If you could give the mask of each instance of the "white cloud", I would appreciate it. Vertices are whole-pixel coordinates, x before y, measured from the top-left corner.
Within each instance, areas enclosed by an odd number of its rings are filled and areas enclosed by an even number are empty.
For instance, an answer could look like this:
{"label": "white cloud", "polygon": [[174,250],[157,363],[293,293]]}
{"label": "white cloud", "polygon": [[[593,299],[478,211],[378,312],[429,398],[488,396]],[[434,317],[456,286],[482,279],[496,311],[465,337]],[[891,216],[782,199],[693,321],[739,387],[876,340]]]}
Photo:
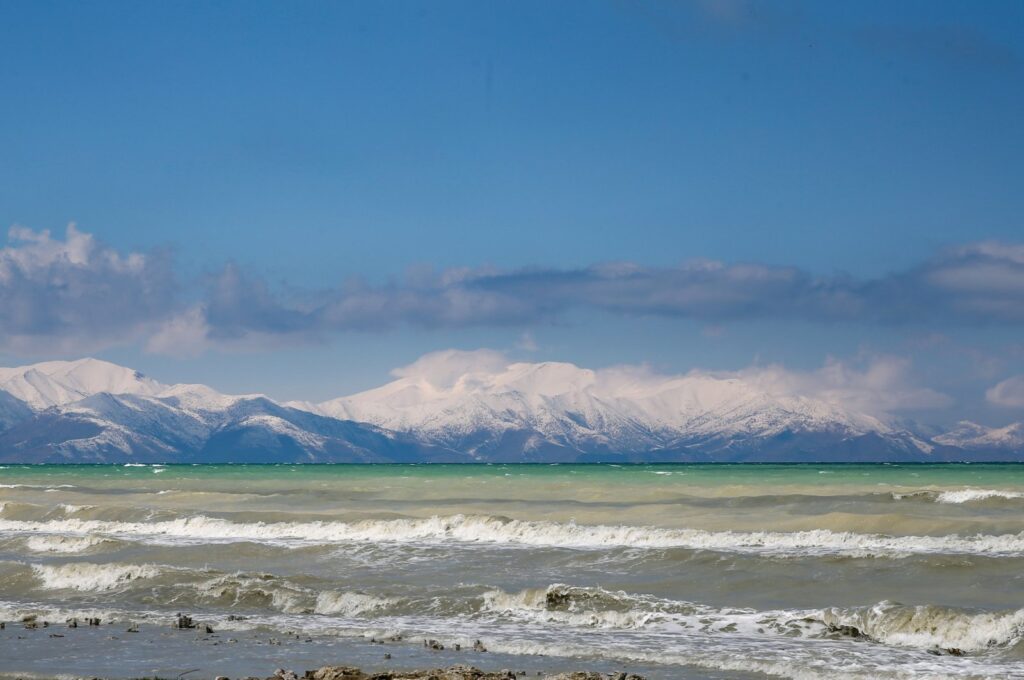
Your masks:
{"label": "white cloud", "polygon": [[99,243],[92,235],[79,231],[73,224],[68,226],[63,239],[52,237],[48,231],[38,231],[14,226],[9,232],[9,246],[0,249],[0,349],[22,354],[85,353],[113,345],[137,342],[146,335],[151,325],[162,320],[175,305],[176,287],[169,259],[164,254],[120,253]]}
{"label": "white cloud", "polygon": [[998,383],[986,391],[986,398],[988,402],[998,406],[1013,408],[1024,408],[1024,375],[1017,375],[1009,378]]}
{"label": "white cloud", "polygon": [[815,398],[862,413],[882,415],[894,412],[945,408],[953,402],[949,396],[929,388],[918,385],[912,373],[910,360],[884,355],[870,357],[855,362],[843,361],[830,357],[820,369],[805,372],[788,370],[781,366],[753,367],[736,372],[737,376],[776,393]]}
{"label": "white cloud", "polygon": [[191,357],[200,355],[210,348],[209,327],[202,307],[195,306],[163,322],[147,340],[145,346],[146,352],[178,357]]}
{"label": "white cloud", "polygon": [[469,379],[476,375],[493,375],[504,371],[511,363],[503,353],[494,350],[484,349],[469,351],[449,349],[425,354],[411,364],[392,370],[391,374],[397,378],[407,378],[421,380],[438,389],[449,389],[459,381]]}

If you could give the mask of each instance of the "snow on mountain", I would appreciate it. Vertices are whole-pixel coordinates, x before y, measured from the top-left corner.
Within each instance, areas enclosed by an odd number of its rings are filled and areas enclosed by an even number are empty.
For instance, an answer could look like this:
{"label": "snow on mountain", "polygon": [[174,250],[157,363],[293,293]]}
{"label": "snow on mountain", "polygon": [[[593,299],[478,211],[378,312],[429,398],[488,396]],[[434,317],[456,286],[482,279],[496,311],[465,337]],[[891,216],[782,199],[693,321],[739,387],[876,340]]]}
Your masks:
{"label": "snow on mountain", "polygon": [[311,462],[315,461],[382,462],[426,458],[451,461],[464,459],[457,453],[438,450],[368,425],[346,423],[278,404],[262,395],[224,395],[204,385],[183,384],[166,386],[130,369],[92,358],[69,362],[48,362],[25,367],[0,369],[0,461],[47,462],[177,462],[188,461]]}
{"label": "snow on mountain", "polygon": [[0,368],[0,389],[38,410],[70,403],[98,393],[154,395],[166,387],[134,370],[96,359],[86,358],[75,361],[52,361],[14,368]]}
{"label": "snow on mountain", "polygon": [[319,404],[315,411],[333,417],[372,423],[385,428],[414,434],[430,442],[489,456],[509,447],[537,448],[547,446],[584,451],[596,448],[609,451],[636,452],[689,447],[716,441],[723,447],[736,440],[766,440],[789,433],[828,433],[846,440],[869,435],[900,438],[900,444],[926,453],[930,446],[896,430],[878,417],[851,411],[827,400],[786,393],[734,375],[720,376],[702,373],[663,377],[635,367],[594,371],[566,363],[507,363],[491,352],[447,352],[429,355],[396,374],[397,379],[381,387]]}
{"label": "snow on mountain", "polygon": [[[1024,454],[1024,423],[996,429],[965,422],[934,438],[917,427],[863,408],[871,399],[848,399],[849,390],[835,380],[818,390],[808,381],[762,371],[716,374],[697,372],[672,376],[658,375],[640,366],[592,370],[565,363],[510,362],[496,351],[448,352],[430,354],[395,373],[395,380],[375,389],[314,405],[303,402],[278,403],[262,395],[227,395],[200,384],[164,385],[133,370],[94,359],[49,362],[0,370],[0,462],[331,462],[658,460],[663,461],[938,460],[991,457],[1009,459]],[[872,395],[887,387],[871,384]]]}
{"label": "snow on mountain", "polygon": [[1018,422],[1002,427],[988,427],[969,421],[961,421],[951,430],[934,438],[937,443],[969,450],[1003,449],[1012,450],[1024,450],[1024,422]]}

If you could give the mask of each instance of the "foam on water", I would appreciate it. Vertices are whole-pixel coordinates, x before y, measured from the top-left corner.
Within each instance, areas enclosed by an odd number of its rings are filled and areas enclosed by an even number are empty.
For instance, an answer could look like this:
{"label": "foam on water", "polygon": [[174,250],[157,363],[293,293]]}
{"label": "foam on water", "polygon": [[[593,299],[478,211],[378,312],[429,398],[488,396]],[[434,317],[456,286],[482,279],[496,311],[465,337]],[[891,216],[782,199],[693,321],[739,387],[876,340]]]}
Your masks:
{"label": "foam on water", "polygon": [[80,562],[58,565],[32,565],[32,571],[44,589],[56,590],[65,589],[81,591],[111,591],[124,587],[131,581],[156,577],[161,573],[161,569],[154,565],[112,564],[97,564]]}
{"label": "foam on water", "polygon": [[269,574],[253,574],[236,573],[221,575],[186,587],[193,588],[202,600],[217,602],[232,607],[242,607],[251,606],[268,607],[288,614],[311,613],[309,603],[313,596],[311,591]]}
{"label": "foam on water", "polygon": [[529,589],[514,594],[495,589],[484,594],[483,611],[505,616],[519,617],[533,622],[588,627],[654,630],[667,632],[734,633],[752,636],[770,636],[828,638],[837,634],[867,638],[886,645],[928,650],[978,651],[994,647],[1008,647],[1019,643],[1024,635],[1024,609],[999,612],[977,612],[937,606],[907,606],[887,601],[866,607],[759,611],[741,608],[718,608],[696,603],[669,600],[597,588],[585,588],[556,584],[544,589]]}
{"label": "foam on water", "polygon": [[830,554],[897,557],[919,553],[997,555],[1024,555],[1024,533],[996,535],[897,536],[833,531],[824,529],[792,532],[752,531],[716,531],[636,526],[583,525],[555,522],[514,520],[502,517],[458,515],[423,519],[368,520],[356,522],[236,522],[201,515],[155,522],[122,522],[68,518],[45,521],[0,520],[0,532],[18,533],[33,532],[84,535],[93,534],[140,537],[155,541],[192,543],[245,541],[287,543],[382,542],[443,544],[448,543],[482,543],[518,546],[599,549],[613,547],[652,548],[678,548],[787,555]]}
{"label": "foam on water", "polygon": [[960,504],[971,503],[995,499],[1007,500],[1018,499],[1024,499],[1024,492],[997,489],[975,488],[940,490],[927,489],[903,492],[892,492],[892,498],[896,500],[908,500],[921,499],[944,504]]}
{"label": "foam on water", "polygon": [[397,600],[390,598],[383,598],[356,592],[326,591],[320,593],[317,598],[314,613],[326,615],[337,615],[345,617],[354,617],[374,613],[386,612],[389,607],[397,603]]}
{"label": "foam on water", "polygon": [[34,552],[45,553],[79,553],[87,551],[108,541],[102,537],[91,535],[80,535],[43,534],[43,535],[30,536],[25,539],[25,544],[28,549]]}
{"label": "foam on water", "polygon": [[[491,652],[562,657],[595,658],[663,665],[677,664],[729,671],[752,671],[799,680],[839,678],[979,678],[1014,677],[1018,665],[981,657],[936,656],[921,650],[821,638],[754,635],[728,628],[694,634],[680,632],[638,635],[636,631],[598,630],[577,631],[571,626],[561,626],[556,634],[546,626],[510,621],[476,622],[458,618],[403,617],[387,620],[374,620],[372,624],[328,616],[262,615],[230,618],[219,614],[202,617],[218,630],[302,631],[306,635],[338,637],[379,638],[400,637],[407,644],[419,644],[429,636],[447,645],[471,646],[479,638]],[[139,622],[164,628],[174,615],[169,611],[129,611],[112,608],[63,608],[42,604],[0,603],[0,620],[16,620],[29,613],[50,621],[97,616],[105,623]]]}

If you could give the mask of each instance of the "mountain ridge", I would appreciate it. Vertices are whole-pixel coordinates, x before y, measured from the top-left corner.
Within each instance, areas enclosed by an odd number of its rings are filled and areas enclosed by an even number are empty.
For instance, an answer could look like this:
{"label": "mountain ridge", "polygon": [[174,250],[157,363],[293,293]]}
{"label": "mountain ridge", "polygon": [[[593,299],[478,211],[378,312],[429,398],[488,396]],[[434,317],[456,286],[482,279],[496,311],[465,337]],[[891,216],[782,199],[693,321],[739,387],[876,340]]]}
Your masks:
{"label": "mountain ridge", "polygon": [[761,462],[1024,460],[1024,423],[994,429],[966,421],[936,436],[893,419],[852,409],[826,398],[800,394],[739,377],[693,372],[680,376],[658,376],[633,368],[592,370],[561,362],[504,362],[498,354],[482,353],[438,353],[397,372],[394,381],[364,392],[323,402],[277,402],[262,394],[228,395],[202,384],[163,384],[129,368],[96,359],[45,362],[0,370],[0,462],[645,462]]}

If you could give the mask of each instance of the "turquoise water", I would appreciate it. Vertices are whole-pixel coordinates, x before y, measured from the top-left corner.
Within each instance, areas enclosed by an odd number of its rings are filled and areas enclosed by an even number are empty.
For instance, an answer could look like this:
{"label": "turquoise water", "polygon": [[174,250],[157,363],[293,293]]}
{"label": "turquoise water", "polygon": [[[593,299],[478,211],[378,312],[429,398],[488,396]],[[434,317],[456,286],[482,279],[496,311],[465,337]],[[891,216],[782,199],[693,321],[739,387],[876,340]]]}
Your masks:
{"label": "turquoise water", "polygon": [[[451,661],[522,665],[542,672],[567,668],[640,669],[654,678],[701,677],[1024,677],[1024,465],[764,465],[6,466],[0,469],[0,617],[13,623],[29,613],[62,621],[96,611],[111,621],[157,634],[167,657],[180,657],[193,638],[166,638],[169,618],[183,609],[238,640],[229,657],[208,658],[212,672],[267,673],[266,639],[298,633],[304,660],[323,655],[382,668],[382,654],[369,639],[387,639],[393,664],[424,665],[423,639],[441,640]],[[100,639],[84,644],[43,635],[10,645],[0,671],[138,675],[138,651]],[[58,661],[31,639],[66,645]],[[478,639],[490,651],[474,655],[470,650]]]}

